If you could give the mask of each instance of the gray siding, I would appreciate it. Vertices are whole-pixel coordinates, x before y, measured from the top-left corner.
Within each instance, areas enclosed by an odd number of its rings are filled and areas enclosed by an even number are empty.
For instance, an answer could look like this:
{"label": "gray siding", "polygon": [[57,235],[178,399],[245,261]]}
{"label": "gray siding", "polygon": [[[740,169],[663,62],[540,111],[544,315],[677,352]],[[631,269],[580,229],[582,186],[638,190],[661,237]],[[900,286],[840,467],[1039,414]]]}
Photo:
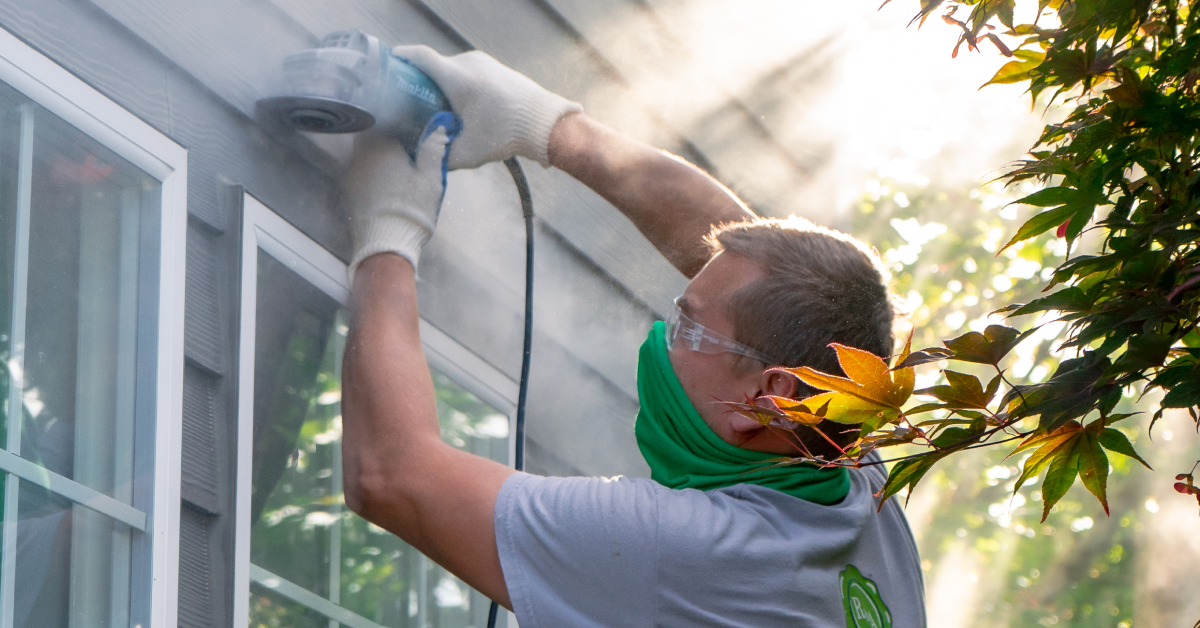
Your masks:
{"label": "gray siding", "polygon": [[[619,0],[10,0],[0,3],[0,24],[189,150],[187,283],[180,594],[180,626],[228,626],[232,605],[232,555],[236,437],[237,357],[241,194],[247,191],[344,260],[351,253],[336,186],[348,148],[347,138],[298,137],[255,115],[254,101],[268,92],[285,54],[310,45],[331,29],[360,28],[395,43],[425,43],[445,53],[481,48],[554,90],[581,101],[593,116],[706,167],[762,208],[786,215],[830,194],[814,182],[823,154],[820,149],[798,151],[781,144],[768,116],[771,102],[743,103],[712,86],[692,85],[699,91],[648,102],[635,89],[688,54],[672,42],[655,3]],[[686,283],[617,210],[563,173],[525,163],[538,213],[536,328],[528,433],[528,470],[545,474],[646,475],[631,428],[637,408],[635,378],[637,350],[651,322],[661,316]],[[523,286],[523,231],[515,188],[503,167],[496,165],[452,174],[439,228],[422,261],[419,282],[422,315],[514,380],[519,372]],[[611,35],[616,19],[626,27],[622,39]],[[703,112],[686,109],[692,101],[707,103]],[[786,72],[770,80],[800,80]]]}

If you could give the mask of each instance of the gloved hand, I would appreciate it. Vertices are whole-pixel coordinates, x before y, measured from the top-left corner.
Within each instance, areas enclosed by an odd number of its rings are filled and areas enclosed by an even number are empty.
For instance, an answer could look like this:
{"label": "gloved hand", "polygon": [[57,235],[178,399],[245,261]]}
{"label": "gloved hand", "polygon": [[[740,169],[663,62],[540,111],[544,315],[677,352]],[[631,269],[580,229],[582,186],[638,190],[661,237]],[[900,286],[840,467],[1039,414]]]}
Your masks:
{"label": "gloved hand", "polygon": [[440,87],[463,122],[462,132],[449,153],[449,168],[471,168],[517,155],[537,161],[545,167],[549,166],[547,151],[551,130],[562,116],[582,110],[582,106],[546,90],[527,77],[507,67],[482,51],[473,51],[445,58],[426,45],[396,46],[392,53],[408,61],[431,77]]}
{"label": "gloved hand", "polygon": [[346,209],[350,217],[354,252],[349,268],[351,279],[358,264],[372,254],[393,252],[407,259],[416,268],[421,249],[429,240],[436,225],[445,191],[447,147],[459,129],[458,120],[448,113],[437,115],[429,124],[417,152],[415,164],[397,140],[378,134],[360,134],[355,138],[354,147],[344,183]]}

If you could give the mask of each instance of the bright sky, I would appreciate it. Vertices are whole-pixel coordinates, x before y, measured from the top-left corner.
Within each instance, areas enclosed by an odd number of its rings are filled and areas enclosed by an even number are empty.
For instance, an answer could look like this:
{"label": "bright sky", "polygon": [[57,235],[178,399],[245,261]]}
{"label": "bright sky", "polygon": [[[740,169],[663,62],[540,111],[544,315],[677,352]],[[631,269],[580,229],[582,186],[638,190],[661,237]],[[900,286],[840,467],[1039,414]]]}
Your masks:
{"label": "bright sky", "polygon": [[[621,16],[614,16],[606,31],[616,40],[627,39],[624,68],[634,68],[629,79],[646,98],[668,112],[673,120],[700,119],[730,93],[752,108],[771,106],[763,119],[782,143],[799,149],[815,139],[835,147],[836,161],[824,176],[836,177],[838,202],[843,206],[860,194],[864,183],[881,167],[900,177],[911,175],[970,185],[1029,148],[1044,123],[1017,86],[992,86],[978,90],[1007,60],[990,43],[973,53],[964,46],[955,60],[950,57],[958,32],[940,19],[941,9],[920,29],[906,26],[919,8],[918,0],[894,0],[880,10],[878,0],[738,0],[649,0],[685,54],[649,50]],[[761,105],[763,76],[792,73],[776,84],[787,90]],[[828,77],[806,90],[804,65],[833,66]],[[1037,3],[1019,2],[1016,18],[1028,20]],[[827,42],[823,55],[811,52],[818,42]]]}

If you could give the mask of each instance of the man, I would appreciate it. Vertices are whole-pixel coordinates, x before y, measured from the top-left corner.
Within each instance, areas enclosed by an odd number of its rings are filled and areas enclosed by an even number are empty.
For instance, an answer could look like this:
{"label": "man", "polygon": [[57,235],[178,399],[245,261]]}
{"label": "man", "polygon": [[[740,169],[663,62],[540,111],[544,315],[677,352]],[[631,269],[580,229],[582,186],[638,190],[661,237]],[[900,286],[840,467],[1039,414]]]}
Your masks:
{"label": "man", "polygon": [[[767,367],[807,365],[833,372],[838,368],[829,342],[838,341],[885,355],[892,350],[890,305],[877,257],[865,245],[802,221],[762,221],[712,178],[680,159],[623,136],[584,115],[580,108],[479,52],[445,58],[425,47],[399,47],[395,52],[427,72],[445,91],[461,121],[434,122],[413,163],[395,143],[379,138],[358,138],[345,189],[355,237],[352,331],[344,357],[344,473],[347,504],[356,512],[397,535],[492,599],[515,612],[522,628],[612,626],[924,626],[923,588],[915,545],[894,499],[877,512],[873,495],[883,483],[882,471],[771,466],[768,460],[797,450],[779,431],[731,412],[718,401],[742,402],[765,394],[798,397],[809,394],[795,378]],[[444,188],[444,167],[472,167],[515,154],[558,167],[598,192],[626,215],[670,262],[691,279],[669,324],[656,323],[640,353],[636,434],[655,479],[539,478],[457,450],[440,441],[432,382],[421,352],[414,276],[420,249],[433,231]],[[819,447],[810,430],[796,435]]]}

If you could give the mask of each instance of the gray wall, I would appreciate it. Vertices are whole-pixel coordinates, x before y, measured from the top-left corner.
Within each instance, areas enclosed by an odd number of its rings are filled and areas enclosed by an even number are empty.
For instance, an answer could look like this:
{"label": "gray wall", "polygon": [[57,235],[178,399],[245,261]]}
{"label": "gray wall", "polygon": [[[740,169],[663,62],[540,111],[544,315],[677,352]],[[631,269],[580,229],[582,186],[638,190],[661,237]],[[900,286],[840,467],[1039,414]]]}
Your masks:
{"label": "gray wall", "polygon": [[[763,210],[781,215],[804,210],[832,194],[817,181],[823,154],[819,142],[802,149],[785,146],[769,123],[769,101],[747,104],[700,80],[679,93],[649,100],[640,88],[687,58],[656,11],[670,9],[663,0],[209,0],[5,0],[0,6],[1,25],[189,150],[189,211],[180,626],[228,625],[231,609],[238,287],[240,194],[248,192],[345,260],[350,252],[344,217],[336,208],[347,138],[306,138],[255,118],[254,104],[274,79],[284,55],[313,44],[330,29],[361,28],[393,43],[425,43],[445,53],[481,48],[558,92],[581,101],[592,115],[636,136],[683,155],[708,169]],[[645,475],[647,471],[633,441],[636,354],[651,322],[661,316],[686,283],[613,207],[562,173],[526,163],[538,217],[534,361],[528,427],[528,470],[545,474]],[[523,286],[523,232],[516,192],[503,166],[452,173],[440,226],[422,261],[419,281],[422,316],[515,380],[519,372]],[[621,37],[614,37],[613,20],[619,20]]]}

